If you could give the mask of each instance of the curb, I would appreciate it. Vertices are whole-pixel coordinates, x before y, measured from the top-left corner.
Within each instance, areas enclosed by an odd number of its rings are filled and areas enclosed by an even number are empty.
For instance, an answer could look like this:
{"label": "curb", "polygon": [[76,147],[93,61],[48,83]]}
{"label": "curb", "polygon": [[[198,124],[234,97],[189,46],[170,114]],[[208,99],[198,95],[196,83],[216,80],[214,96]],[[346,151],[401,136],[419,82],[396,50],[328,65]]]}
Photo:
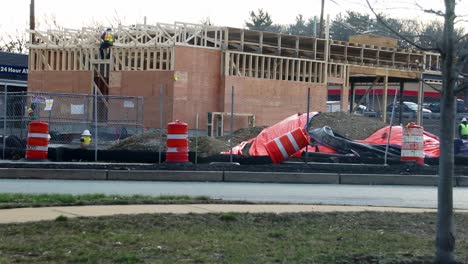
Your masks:
{"label": "curb", "polygon": [[438,176],[434,175],[405,175],[383,174],[340,174],[341,184],[349,184],[372,185],[414,185],[433,186],[437,186],[438,180]]}
{"label": "curb", "polygon": [[152,171],[130,170],[125,171],[121,170],[108,170],[107,173],[107,180],[135,181],[186,181],[219,182],[223,182],[223,171],[167,171],[156,170]]}
{"label": "curb", "polygon": [[304,173],[270,172],[251,172],[226,171],[224,174],[224,182],[239,182],[262,183],[297,183],[320,184],[340,184],[339,174],[333,173]]}
{"label": "curb", "polygon": [[107,180],[107,170],[85,169],[43,169],[21,168],[0,168],[0,179],[47,179],[70,180]]}
{"label": "curb", "polygon": [[[50,180],[54,179],[59,180],[108,180],[131,181],[175,181],[198,182],[237,182],[260,183],[321,184],[376,185],[408,185],[431,186],[437,186],[438,182],[438,175],[408,175],[386,174],[364,174],[320,173],[282,172],[261,172],[239,171],[227,171],[223,170],[215,171],[186,171],[164,170],[119,170],[97,169],[48,169],[26,168],[0,168],[0,179],[46,179]],[[468,187],[468,176],[456,176],[454,179],[454,186],[461,187]]]}

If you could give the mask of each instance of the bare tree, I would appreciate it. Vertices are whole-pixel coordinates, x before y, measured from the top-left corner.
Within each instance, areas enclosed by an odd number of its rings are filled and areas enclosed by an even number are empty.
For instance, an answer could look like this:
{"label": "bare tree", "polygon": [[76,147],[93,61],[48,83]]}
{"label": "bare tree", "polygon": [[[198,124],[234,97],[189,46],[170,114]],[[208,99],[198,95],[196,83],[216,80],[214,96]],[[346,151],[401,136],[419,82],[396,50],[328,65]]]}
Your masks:
{"label": "bare tree", "polygon": [[455,113],[455,106],[456,94],[466,87],[457,87],[458,80],[461,69],[461,64],[467,60],[468,52],[457,53],[456,47],[465,36],[457,38],[455,33],[454,24],[456,17],[455,12],[456,0],[444,0],[445,4],[445,12],[439,10],[427,9],[423,9],[424,12],[434,14],[443,18],[443,36],[441,41],[434,42],[435,46],[429,47],[421,47],[406,37],[398,34],[389,26],[383,21],[382,17],[375,12],[371,4],[366,0],[369,7],[379,21],[385,25],[397,35],[409,43],[421,49],[430,50],[435,50],[440,52],[442,61],[442,89],[440,135],[440,153],[438,173],[439,174],[438,189],[438,204],[437,223],[436,246],[436,259],[437,263],[455,263],[455,228],[453,212],[453,186],[454,164],[454,151]]}
{"label": "bare tree", "polygon": [[207,26],[210,26],[214,24],[212,23],[210,17],[205,17],[200,20],[200,24]]}
{"label": "bare tree", "polygon": [[17,30],[15,34],[5,33],[0,39],[0,50],[9,52],[22,53],[27,53],[27,39],[24,33],[21,33]]}

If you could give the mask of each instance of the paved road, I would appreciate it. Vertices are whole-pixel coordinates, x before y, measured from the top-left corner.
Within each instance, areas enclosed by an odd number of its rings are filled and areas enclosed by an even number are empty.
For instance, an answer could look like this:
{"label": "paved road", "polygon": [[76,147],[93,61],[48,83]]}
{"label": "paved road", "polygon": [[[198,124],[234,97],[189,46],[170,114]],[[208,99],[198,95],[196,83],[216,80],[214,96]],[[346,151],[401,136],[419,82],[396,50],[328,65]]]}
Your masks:
{"label": "paved road", "polygon": [[[184,195],[197,196],[201,195],[228,200],[242,200],[268,202],[306,203],[311,204],[391,206],[404,207],[437,208],[437,188],[425,186],[370,186],[348,185],[323,185],[301,184],[276,184],[242,183],[178,182],[142,182],[120,181],[93,181],[49,180],[0,180],[0,193],[64,193],[75,194],[96,193],[128,195],[132,194],[155,195]],[[468,188],[459,187],[454,189],[454,207],[458,209],[468,209]]]}

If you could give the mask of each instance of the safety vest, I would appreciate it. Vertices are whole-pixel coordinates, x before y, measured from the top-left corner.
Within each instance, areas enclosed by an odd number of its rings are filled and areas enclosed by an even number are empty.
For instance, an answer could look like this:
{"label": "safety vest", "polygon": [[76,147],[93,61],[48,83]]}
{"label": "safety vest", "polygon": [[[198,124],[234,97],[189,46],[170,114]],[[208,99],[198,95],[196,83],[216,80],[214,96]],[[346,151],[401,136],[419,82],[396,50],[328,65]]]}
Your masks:
{"label": "safety vest", "polygon": [[89,146],[92,140],[93,139],[89,136],[82,136],[82,145],[85,146]]}
{"label": "safety vest", "polygon": [[106,32],[104,36],[104,42],[107,42],[112,44],[114,41],[114,37],[112,33],[110,32]]}
{"label": "safety vest", "polygon": [[468,135],[468,124],[460,124],[461,130],[461,135],[463,136]]}

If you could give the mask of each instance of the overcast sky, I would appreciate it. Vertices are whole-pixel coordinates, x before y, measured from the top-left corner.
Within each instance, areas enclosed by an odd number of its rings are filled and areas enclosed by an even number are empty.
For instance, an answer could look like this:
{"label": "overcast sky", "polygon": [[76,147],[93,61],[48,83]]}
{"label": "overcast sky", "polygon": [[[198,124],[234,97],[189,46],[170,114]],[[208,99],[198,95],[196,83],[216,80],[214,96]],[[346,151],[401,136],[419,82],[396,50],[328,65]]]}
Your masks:
{"label": "overcast sky", "polygon": [[[147,16],[147,23],[152,24],[157,22],[172,23],[176,21],[196,23],[209,18],[212,24],[219,26],[244,27],[245,22],[249,17],[249,11],[261,8],[270,14],[275,24],[289,24],[294,22],[297,15],[301,14],[306,18],[320,15],[320,6],[321,0],[311,0],[307,1],[301,0],[280,1],[272,0],[239,0],[235,1],[205,0],[133,0],[127,1],[115,0],[111,1],[105,0],[35,0],[37,28],[42,29],[47,29],[46,21],[52,21],[54,17],[58,24],[67,28],[80,28],[98,23],[104,25],[115,24],[114,18],[117,17],[126,25],[138,23],[143,23],[143,18]],[[431,8],[437,10],[443,10],[443,0],[370,0],[377,10],[384,12],[394,17],[418,18],[427,20],[435,17],[420,12],[415,3],[418,2],[426,8]],[[0,33],[17,31],[22,32],[29,27],[29,8],[30,0],[2,0],[2,6],[0,10]],[[349,10],[364,12],[369,12],[365,0],[326,0],[325,11],[332,19],[337,13]],[[458,15],[468,15],[468,0],[456,0],[460,2],[457,7]],[[468,27],[468,23],[464,23],[465,28]]]}

